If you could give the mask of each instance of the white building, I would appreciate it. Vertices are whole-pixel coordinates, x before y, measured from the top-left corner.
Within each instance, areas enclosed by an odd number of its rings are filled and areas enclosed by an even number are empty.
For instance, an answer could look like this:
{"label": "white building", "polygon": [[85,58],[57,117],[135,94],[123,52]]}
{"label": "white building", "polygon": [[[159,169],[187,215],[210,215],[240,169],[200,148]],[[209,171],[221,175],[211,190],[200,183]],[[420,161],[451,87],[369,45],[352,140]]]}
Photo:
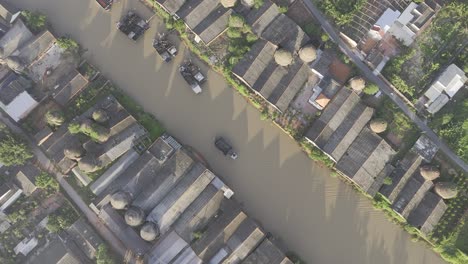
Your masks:
{"label": "white building", "polygon": [[411,3],[403,12],[393,24],[387,32],[392,35],[397,39],[407,46],[411,45],[418,34],[430,21],[441,7],[435,3],[434,6],[430,6],[425,2],[419,4]]}
{"label": "white building", "polygon": [[426,108],[429,113],[433,114],[437,112],[451,99],[452,99],[468,79],[463,71],[454,64],[449,65],[443,73],[436,79],[425,93],[422,99]]}
{"label": "white building", "polygon": [[27,116],[38,104],[38,103],[26,90],[32,87],[32,82],[17,74],[11,71],[6,70],[10,72],[2,76],[4,77],[0,79],[0,106],[13,120],[17,122]]}

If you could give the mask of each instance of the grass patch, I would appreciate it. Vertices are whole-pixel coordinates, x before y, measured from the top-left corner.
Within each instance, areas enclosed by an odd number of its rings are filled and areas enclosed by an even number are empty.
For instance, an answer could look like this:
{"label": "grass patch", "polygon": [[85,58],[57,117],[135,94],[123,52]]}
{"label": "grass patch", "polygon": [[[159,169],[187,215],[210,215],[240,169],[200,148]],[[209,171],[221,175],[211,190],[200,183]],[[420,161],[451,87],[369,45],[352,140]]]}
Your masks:
{"label": "grass patch", "polygon": [[444,140],[455,152],[458,155],[466,162],[468,162],[468,122],[467,118],[468,114],[468,98],[465,97],[468,95],[467,91],[461,90],[454,100],[450,102],[435,115],[432,119],[430,125],[438,135],[444,139]]}
{"label": "grass patch", "polygon": [[340,26],[347,24],[351,22],[355,13],[359,11],[364,5],[368,0],[322,0],[320,1],[314,1],[317,5],[327,16],[331,17],[336,24]]}
{"label": "grass patch", "polygon": [[69,103],[67,108],[65,109],[65,113],[66,119],[71,120],[76,116],[80,115],[95,104],[99,100],[105,96],[109,95],[110,86],[106,84],[108,80],[103,77],[99,77],[94,81],[88,84],[88,86],[84,89],[82,93],[71,102]]}
{"label": "grass patch", "polygon": [[148,131],[151,141],[155,140],[162,135],[166,131],[162,125],[152,114],[145,112],[143,108],[132,98],[119,89],[112,89],[112,93],[127,111],[136,118],[137,121]]}
{"label": "grass patch", "polygon": [[462,221],[460,231],[456,239],[455,243],[456,247],[462,251],[466,254],[468,254],[468,224],[467,219],[468,221],[468,215],[465,215],[465,216]]}
{"label": "grass patch", "polygon": [[300,145],[307,154],[308,155],[310,159],[321,162],[325,165],[330,168],[334,168],[335,164],[326,154],[316,147],[311,143],[305,139],[300,140]]}

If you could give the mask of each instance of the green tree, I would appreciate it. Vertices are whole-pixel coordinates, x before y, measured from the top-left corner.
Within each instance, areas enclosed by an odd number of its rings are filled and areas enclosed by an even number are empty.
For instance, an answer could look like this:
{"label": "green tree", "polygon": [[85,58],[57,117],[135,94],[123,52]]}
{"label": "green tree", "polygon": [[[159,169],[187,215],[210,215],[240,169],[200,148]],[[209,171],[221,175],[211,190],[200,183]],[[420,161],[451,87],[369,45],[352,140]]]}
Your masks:
{"label": "green tree", "polygon": [[322,33],[321,38],[322,42],[327,42],[329,39],[329,35],[326,33]]}
{"label": "green tree", "polygon": [[65,122],[65,118],[64,113],[58,110],[51,110],[53,111],[48,111],[45,115],[46,122],[51,126],[56,127],[60,126]]}
{"label": "green tree", "polygon": [[278,6],[278,11],[281,13],[286,13],[288,11],[288,7],[286,6]]}
{"label": "green tree", "polygon": [[229,38],[240,38],[242,35],[241,31],[236,28],[229,28],[226,33]]}
{"label": "green tree", "polygon": [[415,90],[416,89],[412,86],[410,86],[398,75],[394,74],[391,78],[391,83],[401,92],[410,96],[411,97],[413,97]]}
{"label": "green tree", "polygon": [[363,90],[364,93],[369,95],[373,95],[379,91],[379,89],[377,85],[370,83],[372,84],[368,84]]}
{"label": "green tree", "polygon": [[55,214],[52,214],[48,216],[47,224],[46,227],[49,232],[56,233],[61,230],[60,224],[58,218]]}
{"label": "green tree", "polygon": [[234,14],[229,17],[229,24],[228,22],[229,27],[240,28],[244,27],[245,22],[243,17],[239,15],[235,14]]}
{"label": "green tree", "polygon": [[59,183],[50,175],[44,172],[41,173],[41,174],[36,177],[36,186],[42,189],[47,189],[49,188],[58,191],[59,189]]}
{"label": "green tree", "polygon": [[2,139],[0,141],[0,161],[4,166],[20,165],[24,164],[27,160],[33,157],[33,156],[28,146],[24,143],[17,139],[11,135],[7,135]]}
{"label": "green tree", "polygon": [[46,16],[38,12],[22,11],[21,14],[27,27],[32,31],[35,33],[37,33],[45,29],[46,25]]}
{"label": "green tree", "polygon": [[69,38],[63,37],[58,39],[57,40],[57,45],[64,50],[70,52],[77,52],[79,48],[79,44],[75,41]]}
{"label": "green tree", "polygon": [[109,251],[108,247],[106,245],[102,244],[98,247],[96,254],[96,264],[114,264],[115,262]]}
{"label": "green tree", "polygon": [[254,5],[252,6],[256,9],[257,9],[263,6],[264,4],[264,0],[254,0]]}
{"label": "green tree", "polygon": [[81,125],[79,123],[75,122],[71,122],[68,127],[69,132],[72,134],[77,134],[81,132]]}
{"label": "green tree", "polygon": [[390,177],[386,177],[383,182],[384,185],[391,185],[393,182],[392,178]]}

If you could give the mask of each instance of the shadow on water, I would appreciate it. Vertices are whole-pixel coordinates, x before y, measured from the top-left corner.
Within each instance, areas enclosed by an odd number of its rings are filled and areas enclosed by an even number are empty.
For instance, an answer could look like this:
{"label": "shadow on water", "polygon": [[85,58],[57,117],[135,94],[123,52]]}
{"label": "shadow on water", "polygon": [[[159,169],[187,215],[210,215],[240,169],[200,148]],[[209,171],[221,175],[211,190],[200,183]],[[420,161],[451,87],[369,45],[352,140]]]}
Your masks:
{"label": "shadow on water", "polygon": [[[39,10],[47,15],[58,34],[69,34],[88,50],[86,57],[119,87],[131,95],[147,110],[161,120],[170,133],[202,153],[213,169],[236,193],[234,197],[244,204],[244,209],[261,224],[309,263],[345,263],[394,264],[443,263],[443,261],[420,243],[411,243],[406,233],[386,219],[382,212],[373,210],[368,200],[337,179],[328,176],[329,170],[310,160],[304,155],[295,142],[268,121],[261,121],[259,112],[247,104],[244,99],[226,85],[222,77],[203,66],[202,70],[209,77],[202,94],[195,96],[178,73],[178,66],[189,53],[180,46],[180,55],[169,64],[163,64],[151,47],[152,38],[164,27],[158,19],[152,19],[150,30],[136,43],[117,31],[115,24],[129,8],[135,8],[144,16],[152,16],[137,0],[122,1],[114,6],[111,12],[103,12],[93,0],[7,0],[20,7]],[[233,161],[221,155],[213,145],[213,138],[217,135],[227,136],[239,153],[239,160]]]}

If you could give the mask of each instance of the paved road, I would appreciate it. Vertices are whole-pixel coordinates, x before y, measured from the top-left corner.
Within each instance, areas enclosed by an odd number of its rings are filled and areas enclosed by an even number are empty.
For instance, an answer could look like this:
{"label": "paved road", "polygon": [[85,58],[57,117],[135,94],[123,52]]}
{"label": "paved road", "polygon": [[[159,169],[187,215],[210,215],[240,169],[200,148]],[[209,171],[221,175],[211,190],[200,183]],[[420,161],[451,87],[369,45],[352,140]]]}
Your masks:
{"label": "paved road", "polygon": [[309,0],[305,1],[306,6],[313,15],[321,24],[324,30],[334,42],[338,44],[340,48],[358,67],[366,78],[378,85],[381,91],[391,98],[396,105],[418,126],[420,130],[434,142],[446,156],[466,172],[468,171],[468,165],[453,152],[427,125],[424,121],[420,118],[408,107],[403,99],[399,97],[397,92],[380,78],[372,73],[374,72],[364,63],[361,60],[357,55],[339,36],[335,29],[327,20],[318,8]]}
{"label": "paved road", "polygon": [[73,188],[65,179],[63,174],[60,173],[55,167],[51,161],[38,146],[34,143],[34,139],[30,138],[25,131],[14,123],[2,110],[0,113],[0,122],[2,122],[6,125],[16,134],[20,135],[28,141],[29,146],[30,146],[37,161],[42,169],[55,176],[61,186],[69,197],[97,231],[108,243],[116,253],[123,257],[125,256],[126,250],[122,243],[120,241],[100,220],[94,212],[90,209]]}
{"label": "paved road", "polygon": [[[252,217],[258,220],[266,230],[279,237],[289,249],[296,251],[307,263],[388,264],[440,264],[444,261],[421,243],[412,243],[408,234],[387,219],[383,213],[374,209],[370,201],[339,180],[329,176],[330,171],[307,157],[292,139],[271,123],[260,120],[260,113],[228,86],[222,76],[202,66],[202,71],[207,75],[207,81],[203,86],[204,91],[196,97],[178,73],[178,65],[187,57],[193,56],[177,41],[180,53],[171,63],[163,64],[151,45],[153,37],[165,27],[157,17],[150,22],[151,28],[135,43],[116,30],[115,24],[130,7],[147,19],[153,15],[136,0],[123,0],[113,6],[111,12],[105,12],[92,0],[7,0],[21,8],[38,10],[46,14],[57,35],[68,35],[75,39],[88,50],[86,57],[118,86],[132,96],[147,110],[160,119],[171,134],[199,151],[210,164],[211,168],[235,191],[234,197],[244,204],[244,210]],[[233,143],[240,157],[233,161],[221,155],[213,145],[213,138],[218,135],[226,136]]]}

